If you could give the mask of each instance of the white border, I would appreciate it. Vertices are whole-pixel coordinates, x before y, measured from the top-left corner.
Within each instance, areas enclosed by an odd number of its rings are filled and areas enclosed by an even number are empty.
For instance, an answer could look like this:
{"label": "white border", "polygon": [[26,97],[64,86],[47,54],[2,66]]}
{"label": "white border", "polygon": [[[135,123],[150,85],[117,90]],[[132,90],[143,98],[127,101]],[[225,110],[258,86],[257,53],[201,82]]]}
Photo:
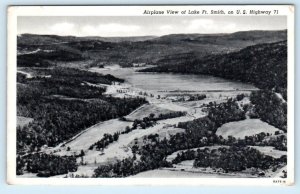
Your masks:
{"label": "white border", "polygon": [[[208,185],[230,186],[251,185],[267,186],[274,185],[294,185],[294,13],[295,7],[292,5],[222,5],[206,6],[194,5],[184,6],[179,6],[12,6],[8,8],[8,21],[7,32],[8,36],[7,49],[7,56],[8,60],[7,65],[7,184],[34,185],[124,185],[156,185],[160,186],[171,185],[187,185],[191,186]],[[16,176],[16,126],[16,81],[17,21],[17,16],[150,16],[142,14],[144,10],[164,10],[169,9],[181,11],[189,9],[193,10],[195,8],[200,10],[207,9],[222,9],[226,12],[229,10],[244,9],[249,10],[253,9],[270,10],[279,10],[279,15],[287,16],[288,38],[288,135],[288,150],[287,154],[288,158],[287,167],[288,175],[287,179],[273,178],[73,178],[66,179],[62,178],[20,178]],[[285,183],[273,183],[274,180],[281,181],[285,180]],[[163,15],[152,15],[152,17],[161,16],[171,16],[165,14]],[[196,16],[194,15],[175,15],[178,16]],[[235,13],[230,16],[238,16]],[[238,15],[241,17],[249,15]],[[272,14],[267,17],[272,17]],[[211,16],[210,14],[205,16]]]}

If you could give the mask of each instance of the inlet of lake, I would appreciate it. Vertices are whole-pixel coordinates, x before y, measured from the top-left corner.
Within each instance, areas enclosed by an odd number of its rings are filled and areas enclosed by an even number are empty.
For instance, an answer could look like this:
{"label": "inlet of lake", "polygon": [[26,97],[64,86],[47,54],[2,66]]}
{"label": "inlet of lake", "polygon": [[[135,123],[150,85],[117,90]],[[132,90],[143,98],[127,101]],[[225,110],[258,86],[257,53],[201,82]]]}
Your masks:
{"label": "inlet of lake", "polygon": [[256,90],[257,88],[250,84],[240,82],[207,75],[182,74],[168,73],[153,73],[137,72],[137,70],[141,68],[122,68],[116,64],[112,66],[107,66],[103,68],[97,68],[95,67],[88,69],[93,72],[97,72],[105,75],[110,74],[118,78],[121,78],[134,87],[153,92],[162,91],[227,91],[238,90],[245,91]]}

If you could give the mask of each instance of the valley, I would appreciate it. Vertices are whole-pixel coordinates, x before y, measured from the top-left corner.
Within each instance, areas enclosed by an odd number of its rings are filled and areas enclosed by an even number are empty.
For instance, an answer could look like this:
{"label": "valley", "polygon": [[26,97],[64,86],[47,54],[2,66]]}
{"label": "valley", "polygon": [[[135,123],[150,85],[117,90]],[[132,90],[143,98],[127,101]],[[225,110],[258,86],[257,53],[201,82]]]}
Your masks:
{"label": "valley", "polygon": [[[286,106],[285,81],[278,82],[278,87],[274,89],[277,93],[270,91],[270,81],[257,83],[251,77],[247,80],[228,76],[221,76],[218,65],[227,60],[230,65],[232,61],[225,57],[238,56],[236,60],[243,60],[238,57],[246,51],[242,48],[257,50],[253,43],[263,40],[273,48],[272,38],[280,41],[284,38],[283,32],[265,32],[256,40],[242,39],[243,44],[233,44],[238,38],[239,33],[224,35],[203,36],[199,35],[172,35],[161,37],[144,37],[123,41],[116,39],[112,41],[93,37],[85,38],[25,35],[18,37],[20,51],[18,55],[18,119],[17,135],[18,141],[17,172],[19,177],[64,177],[68,178],[124,177],[134,178],[139,177],[270,177],[284,176],[287,152],[286,143]],[[58,163],[58,167],[46,165],[39,167],[49,155]],[[272,114],[266,114],[266,107],[261,105],[270,99],[270,106],[278,103]],[[58,171],[59,163],[74,163],[74,168]],[[177,56],[170,55],[170,50],[164,48],[172,42],[172,52],[176,49]],[[194,51],[186,56],[185,46]],[[207,64],[199,66],[197,62],[207,60]],[[205,45],[217,36],[216,43]],[[113,56],[123,49],[122,57]],[[204,53],[196,48],[210,48]],[[147,54],[141,54],[142,47],[147,49]],[[182,71],[183,64],[191,69]],[[279,42],[279,49],[285,45]],[[154,54],[156,49],[162,52]],[[251,159],[251,154],[258,156]],[[236,72],[228,70],[235,76]],[[225,160],[229,161],[225,164],[221,164]],[[270,36],[275,34],[278,39]],[[197,59],[193,58],[196,51]],[[251,72],[254,77],[256,70]],[[234,65],[240,62],[235,60]],[[58,52],[63,49],[63,53]]]}

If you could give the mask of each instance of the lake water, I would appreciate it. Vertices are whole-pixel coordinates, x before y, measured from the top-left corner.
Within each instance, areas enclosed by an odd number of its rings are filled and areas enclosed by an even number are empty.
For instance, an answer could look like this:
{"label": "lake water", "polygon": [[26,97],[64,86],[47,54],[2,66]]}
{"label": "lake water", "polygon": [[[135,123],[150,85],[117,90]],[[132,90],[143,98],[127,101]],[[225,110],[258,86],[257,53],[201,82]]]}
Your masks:
{"label": "lake water", "polygon": [[166,73],[152,73],[136,72],[137,68],[121,68],[118,66],[111,66],[113,67],[101,68],[91,68],[90,71],[105,74],[110,74],[116,77],[124,79],[130,84],[134,87],[149,91],[172,91],[176,90],[183,91],[204,91],[227,90],[253,90],[257,89],[253,85],[244,83],[211,76],[203,75],[182,74]]}

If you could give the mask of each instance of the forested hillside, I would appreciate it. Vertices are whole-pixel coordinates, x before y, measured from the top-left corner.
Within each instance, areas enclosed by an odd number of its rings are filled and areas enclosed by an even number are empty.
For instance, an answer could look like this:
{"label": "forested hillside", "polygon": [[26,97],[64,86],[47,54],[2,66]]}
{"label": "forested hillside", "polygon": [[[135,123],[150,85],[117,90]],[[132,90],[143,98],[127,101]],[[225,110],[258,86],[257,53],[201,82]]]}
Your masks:
{"label": "forested hillside", "polygon": [[225,54],[207,56],[200,60],[198,59],[188,60],[176,65],[172,64],[167,65],[165,64],[143,70],[143,71],[154,72],[173,72],[182,73],[205,74],[246,82],[252,83],[259,88],[268,89],[272,89],[282,94],[286,100],[287,76],[287,41],[282,41],[280,42],[251,46],[236,52]]}
{"label": "forested hillside", "polygon": [[120,117],[128,114],[146,101],[141,98],[127,98],[125,99],[115,98],[103,95],[105,88],[93,86],[86,83],[103,84],[110,84],[115,81],[122,82],[123,80],[114,77],[110,75],[101,75],[81,70],[65,68],[55,68],[53,69],[41,69],[35,70],[38,75],[31,78],[24,77],[23,74],[18,74],[17,96],[17,115],[34,119],[34,121],[23,127],[17,127],[17,144],[18,152],[29,150],[38,150],[42,145],[54,146],[61,142],[70,138],[88,127],[101,121]]}

